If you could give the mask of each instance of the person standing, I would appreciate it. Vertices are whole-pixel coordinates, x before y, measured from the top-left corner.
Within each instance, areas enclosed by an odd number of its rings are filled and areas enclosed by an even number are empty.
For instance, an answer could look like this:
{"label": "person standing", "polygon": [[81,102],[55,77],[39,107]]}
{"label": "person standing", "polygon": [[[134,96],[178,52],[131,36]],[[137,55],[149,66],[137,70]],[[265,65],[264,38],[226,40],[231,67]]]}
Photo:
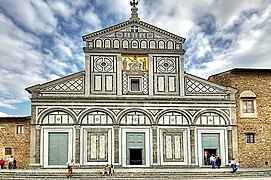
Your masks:
{"label": "person standing", "polygon": [[210,162],[213,170],[215,168],[216,164],[216,158],[214,154],[212,154],[211,158],[210,156]]}
{"label": "person standing", "polygon": [[68,166],[68,176],[66,177],[72,177],[73,175],[74,161],[74,159],[71,159],[70,161],[66,163]]}
{"label": "person standing", "polygon": [[1,157],[0,164],[1,169],[4,169],[5,160],[2,158]]}
{"label": "person standing", "polygon": [[218,168],[219,169],[220,169],[221,163],[221,159],[218,155],[216,158],[216,164]]}
{"label": "person standing", "polygon": [[13,165],[14,159],[12,155],[11,157],[7,159],[8,161],[8,169],[13,169]]}

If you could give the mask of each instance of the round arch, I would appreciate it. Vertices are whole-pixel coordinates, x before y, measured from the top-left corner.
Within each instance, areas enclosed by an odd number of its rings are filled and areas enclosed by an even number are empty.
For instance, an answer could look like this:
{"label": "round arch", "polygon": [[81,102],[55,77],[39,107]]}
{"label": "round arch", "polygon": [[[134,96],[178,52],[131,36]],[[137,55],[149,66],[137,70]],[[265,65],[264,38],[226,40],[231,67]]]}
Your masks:
{"label": "round arch", "polygon": [[140,112],[141,113],[146,116],[149,120],[150,121],[150,125],[153,124],[154,124],[154,116],[153,118],[152,114],[145,110],[136,108],[134,109],[127,109],[121,112],[118,117],[117,120],[118,124],[121,124],[121,120],[127,115],[130,113],[139,113],[137,116],[140,115]]}
{"label": "round arch", "polygon": [[78,123],[81,124],[85,117],[86,116],[91,113],[100,112],[104,113],[104,114],[109,116],[111,118],[112,122],[112,124],[116,124],[116,120],[114,119],[116,119],[113,113],[112,113],[106,109],[92,108],[94,109],[88,109],[81,113],[78,119]]}
{"label": "round arch", "polygon": [[62,108],[50,108],[52,109],[48,109],[41,113],[38,117],[38,124],[42,124],[44,119],[46,116],[51,114],[52,113],[59,112],[63,112],[70,116],[71,116],[72,120],[73,118],[73,123],[76,124],[77,124],[77,120],[76,116],[73,112],[68,109]]}
{"label": "round arch", "polygon": [[158,113],[158,115],[156,117],[156,122],[154,123],[159,124],[159,120],[165,115],[169,113],[177,113],[182,115],[187,121],[187,125],[190,125],[192,122],[192,118],[189,113],[183,110],[175,109],[167,109],[169,110],[164,110]]}
{"label": "round arch", "polygon": [[196,124],[199,117],[203,115],[208,113],[212,113],[217,115],[223,118],[223,119],[225,123],[225,125],[230,125],[230,120],[228,115],[224,112],[220,110],[212,109],[208,109],[200,111],[195,114],[194,119],[192,123],[192,124]]}
{"label": "round arch", "polygon": [[109,39],[105,39],[104,42],[104,48],[111,48],[111,40]]}

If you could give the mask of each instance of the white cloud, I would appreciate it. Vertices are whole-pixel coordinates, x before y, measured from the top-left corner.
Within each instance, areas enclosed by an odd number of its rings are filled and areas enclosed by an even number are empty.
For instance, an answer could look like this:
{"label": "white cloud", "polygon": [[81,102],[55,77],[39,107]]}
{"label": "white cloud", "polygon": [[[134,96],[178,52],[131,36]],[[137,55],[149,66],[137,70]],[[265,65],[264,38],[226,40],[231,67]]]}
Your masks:
{"label": "white cloud", "polygon": [[[30,0],[18,1],[2,0],[0,6],[1,11],[0,16],[0,34],[1,38],[0,45],[0,107],[17,108],[16,104],[28,100],[29,95],[24,89],[35,84],[49,81],[83,69],[84,55],[82,49],[84,45],[81,36],[100,29],[105,26],[116,24],[129,19],[131,13],[129,1],[118,0],[88,1],[80,0],[72,1],[66,0],[60,1],[48,0],[44,1]],[[271,31],[270,21],[271,17],[271,4],[265,0],[249,0],[251,2],[231,0],[226,1],[210,0],[192,0],[188,1],[182,0],[160,0],[154,1],[140,0],[138,6],[140,19],[187,39],[185,46],[187,50],[185,61],[187,72],[206,78],[212,74],[236,67],[258,67],[271,68],[271,39],[270,35]],[[205,32],[212,27],[212,32]],[[199,22],[204,23],[199,26]]]}
{"label": "white cloud", "polygon": [[55,29],[58,23],[51,8],[47,5],[45,1],[27,0],[22,1],[18,1],[2,0],[1,5],[5,10],[17,23],[31,31],[37,33],[52,33]]}

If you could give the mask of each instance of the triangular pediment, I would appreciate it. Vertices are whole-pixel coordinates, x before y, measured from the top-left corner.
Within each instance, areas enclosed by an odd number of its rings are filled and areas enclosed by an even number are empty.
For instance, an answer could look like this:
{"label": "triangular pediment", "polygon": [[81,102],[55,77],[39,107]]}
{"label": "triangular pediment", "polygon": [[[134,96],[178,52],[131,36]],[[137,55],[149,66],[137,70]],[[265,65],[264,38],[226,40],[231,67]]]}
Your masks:
{"label": "triangular pediment", "polygon": [[82,36],[83,40],[86,41],[92,41],[98,38],[107,39],[124,39],[122,38],[129,40],[141,39],[164,40],[170,40],[176,43],[178,43],[182,44],[185,42],[185,38],[183,38],[179,36],[152,25],[147,23],[143,21],[125,21],[125,22],[106,28],[86,35]]}
{"label": "triangular pediment", "polygon": [[189,96],[190,95],[221,95],[226,96],[230,94],[234,89],[227,87],[221,86],[214,83],[208,81],[204,79],[186,73],[185,76],[185,94]]}

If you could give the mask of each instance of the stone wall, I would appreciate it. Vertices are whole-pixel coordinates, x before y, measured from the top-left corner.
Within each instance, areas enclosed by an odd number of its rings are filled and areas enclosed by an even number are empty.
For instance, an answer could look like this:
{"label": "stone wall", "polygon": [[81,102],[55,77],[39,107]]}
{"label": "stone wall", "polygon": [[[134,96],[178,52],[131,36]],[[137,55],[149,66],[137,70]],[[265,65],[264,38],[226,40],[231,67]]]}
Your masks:
{"label": "stone wall", "polygon": [[[243,70],[234,69],[232,70],[209,77],[210,81],[223,85],[228,85],[239,90],[236,94],[236,108],[238,140],[238,161],[242,167],[271,167],[271,70]],[[245,118],[241,117],[240,96],[241,92],[246,90],[250,90],[256,94],[256,99],[257,117],[251,118]],[[255,133],[255,143],[246,143],[246,133]]]}
{"label": "stone wall", "polygon": [[[26,168],[29,166],[30,152],[30,117],[0,117],[0,128],[1,132],[0,141],[0,158],[4,158],[5,159],[9,157],[10,156],[5,155],[5,148],[12,148],[12,154],[15,158],[17,162],[17,168]],[[23,125],[24,131],[23,133],[19,134],[17,134],[17,125]],[[6,161],[5,166],[7,166],[7,162]]]}

